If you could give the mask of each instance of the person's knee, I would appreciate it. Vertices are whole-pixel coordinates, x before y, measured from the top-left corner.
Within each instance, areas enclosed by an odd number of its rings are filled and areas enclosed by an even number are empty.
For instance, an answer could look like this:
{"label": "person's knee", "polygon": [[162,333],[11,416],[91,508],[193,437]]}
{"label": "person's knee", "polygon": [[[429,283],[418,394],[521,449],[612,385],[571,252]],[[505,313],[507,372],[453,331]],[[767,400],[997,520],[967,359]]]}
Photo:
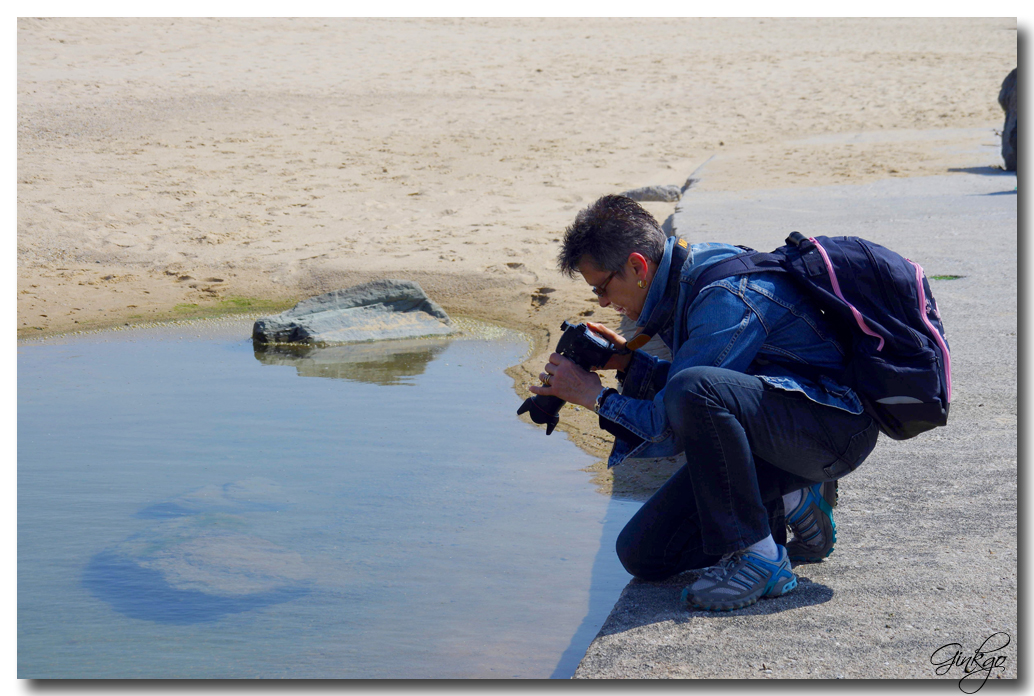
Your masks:
{"label": "person's knee", "polygon": [[709,386],[713,374],[709,367],[691,367],[680,371],[667,381],[664,392],[664,405],[669,422],[676,431],[681,430],[681,425],[685,423],[692,424],[697,422],[706,409],[711,398]]}
{"label": "person's knee", "polygon": [[659,558],[650,553],[649,544],[642,536],[639,529],[627,524],[618,536],[616,543],[617,556],[622,565],[628,573],[639,579],[650,581],[655,581],[665,579],[673,574],[672,569]]}
{"label": "person's knee", "polygon": [[664,391],[664,406],[669,415],[680,412],[688,406],[692,408],[701,401],[698,397],[699,387],[704,376],[698,368],[689,368],[680,371],[667,381]]}
{"label": "person's knee", "polygon": [[629,526],[626,525],[619,534],[616,541],[616,551],[618,558],[625,570],[636,577],[639,565],[636,550],[636,545],[635,534],[631,531]]}

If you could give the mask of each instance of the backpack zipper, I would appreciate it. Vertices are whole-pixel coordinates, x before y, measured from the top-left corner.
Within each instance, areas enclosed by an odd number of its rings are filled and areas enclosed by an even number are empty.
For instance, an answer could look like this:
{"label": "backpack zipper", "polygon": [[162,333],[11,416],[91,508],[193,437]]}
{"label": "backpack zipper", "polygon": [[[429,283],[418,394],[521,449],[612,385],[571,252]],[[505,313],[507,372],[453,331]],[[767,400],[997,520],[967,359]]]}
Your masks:
{"label": "backpack zipper", "polygon": [[946,381],[946,393],[948,404],[951,400],[952,390],[951,375],[950,354],[947,346],[943,338],[930,321],[926,311],[926,301],[925,292],[922,281],[925,273],[920,265],[908,259],[905,260],[916,268],[916,277],[918,293],[920,313],[925,324],[941,350],[944,357],[944,365]]}

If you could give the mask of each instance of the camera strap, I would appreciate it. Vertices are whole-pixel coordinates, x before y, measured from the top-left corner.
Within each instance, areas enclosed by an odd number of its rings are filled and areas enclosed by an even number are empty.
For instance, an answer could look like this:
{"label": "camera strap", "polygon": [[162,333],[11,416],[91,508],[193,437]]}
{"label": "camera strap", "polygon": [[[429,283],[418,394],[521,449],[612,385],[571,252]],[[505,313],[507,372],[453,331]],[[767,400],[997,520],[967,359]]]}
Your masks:
{"label": "camera strap", "polygon": [[626,342],[625,347],[626,351],[638,350],[651,340],[654,335],[670,322],[675,310],[678,298],[678,289],[682,273],[682,269],[690,253],[688,242],[678,237],[673,245],[664,294],[658,305],[651,314],[647,322],[637,333],[633,338]]}

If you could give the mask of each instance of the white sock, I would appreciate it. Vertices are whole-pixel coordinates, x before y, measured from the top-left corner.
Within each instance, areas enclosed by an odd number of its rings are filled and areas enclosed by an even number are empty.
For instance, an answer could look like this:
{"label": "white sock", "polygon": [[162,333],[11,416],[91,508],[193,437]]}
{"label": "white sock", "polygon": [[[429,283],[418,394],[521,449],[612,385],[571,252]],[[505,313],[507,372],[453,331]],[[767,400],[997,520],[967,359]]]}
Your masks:
{"label": "white sock", "polygon": [[783,496],[784,512],[785,516],[789,516],[794,512],[800,504],[803,498],[804,489],[799,489],[801,490],[794,491]]}
{"label": "white sock", "polygon": [[758,553],[766,558],[770,560],[778,560],[779,556],[778,546],[774,542],[773,536],[770,534],[765,538],[748,547],[747,550]]}

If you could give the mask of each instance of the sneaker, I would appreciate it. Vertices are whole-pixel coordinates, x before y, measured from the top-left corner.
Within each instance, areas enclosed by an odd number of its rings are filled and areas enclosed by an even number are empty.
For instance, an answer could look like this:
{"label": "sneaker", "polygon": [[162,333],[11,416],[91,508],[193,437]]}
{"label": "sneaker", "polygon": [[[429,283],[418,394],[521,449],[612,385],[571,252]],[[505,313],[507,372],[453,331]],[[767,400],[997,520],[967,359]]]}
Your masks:
{"label": "sneaker", "polygon": [[838,492],[838,485],[836,481],[815,484],[804,490],[801,502],[795,510],[786,516],[786,522],[794,537],[786,546],[791,561],[796,562],[814,563],[823,560],[833,552],[836,540],[836,525],[833,519],[832,508],[837,504]]}
{"label": "sneaker", "polygon": [[718,565],[706,569],[699,579],[684,589],[681,595],[681,600],[695,608],[713,611],[728,611],[747,607],[757,602],[759,598],[780,596],[797,587],[797,579],[791,569],[789,559],[785,547],[778,546],[780,556],[778,561],[769,560],[757,553],[744,550],[723,556]]}

